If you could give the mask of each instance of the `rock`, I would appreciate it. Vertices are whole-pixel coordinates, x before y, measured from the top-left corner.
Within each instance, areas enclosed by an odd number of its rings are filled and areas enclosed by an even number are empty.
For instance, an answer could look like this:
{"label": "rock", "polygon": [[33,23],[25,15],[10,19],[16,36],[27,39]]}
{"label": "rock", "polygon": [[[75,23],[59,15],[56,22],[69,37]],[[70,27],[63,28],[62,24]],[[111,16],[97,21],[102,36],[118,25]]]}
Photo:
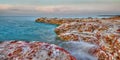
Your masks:
{"label": "rock", "polygon": [[[59,18],[51,19],[52,18],[48,19],[47,19],[43,22],[46,23],[59,24],[59,25],[55,30],[56,33],[61,40],[68,41],[75,41],[77,42],[82,41],[92,44],[96,45],[98,47],[90,47],[92,48],[88,49],[88,53],[97,57],[98,59],[99,60],[120,60],[120,47],[119,49],[120,45],[120,16],[113,16],[115,17],[103,18],[94,18],[90,17],[86,18],[61,18],[63,19]],[[42,21],[37,21],[40,22]]]}
{"label": "rock", "polygon": [[106,21],[102,21],[100,22],[75,22],[62,24],[55,29],[55,31],[58,36],[59,37],[63,40],[78,40],[83,39],[83,41],[85,37],[86,38],[90,39],[88,38],[92,39],[90,38],[97,39],[95,38],[99,39],[98,35],[99,33],[103,33],[103,34],[107,32],[111,33],[115,33],[119,34],[116,32],[119,32],[120,22],[119,21],[115,22],[117,21],[108,21],[110,22]]}
{"label": "rock", "polygon": [[89,18],[48,18],[44,17],[46,18],[39,18],[34,21],[38,22],[42,22],[45,23],[56,24],[60,25],[64,23],[79,22],[89,22],[87,21],[92,22],[99,22],[100,19],[98,18],[91,18],[93,17]]}
{"label": "rock", "polygon": [[8,41],[0,43],[0,59],[7,60],[76,60],[72,55],[62,48],[53,44],[44,43],[40,42],[32,42],[18,41]]}
{"label": "rock", "polygon": [[90,17],[86,18],[49,18],[43,17],[36,19],[36,22],[41,22],[45,23],[56,24],[60,25],[65,23],[78,22],[98,22],[102,20],[110,20],[108,21],[113,20],[120,20],[120,16],[111,16],[113,17],[105,18],[94,18]]}
{"label": "rock", "polygon": [[120,49],[119,47],[120,43],[120,36],[119,32],[120,22],[119,20],[113,21],[103,20],[100,22],[78,22],[66,23],[59,26],[55,29],[56,34],[58,34],[58,37],[62,39],[62,40],[71,41],[71,40],[74,41],[82,41],[92,44],[94,44],[99,47],[96,48],[91,48],[89,51],[89,53],[99,58],[97,59],[100,60],[119,60],[120,56],[120,51],[119,53]]}

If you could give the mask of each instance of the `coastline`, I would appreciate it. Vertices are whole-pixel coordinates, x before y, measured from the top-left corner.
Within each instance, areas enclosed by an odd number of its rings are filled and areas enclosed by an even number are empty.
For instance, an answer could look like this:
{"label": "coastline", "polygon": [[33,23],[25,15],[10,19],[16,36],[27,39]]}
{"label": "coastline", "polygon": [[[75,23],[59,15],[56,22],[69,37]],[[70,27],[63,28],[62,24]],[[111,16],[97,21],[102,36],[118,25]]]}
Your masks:
{"label": "coastline", "polygon": [[120,43],[120,16],[111,16],[113,17],[105,18],[91,18],[93,17],[85,18],[40,18],[36,19],[36,22],[40,22],[45,23],[55,24],[59,25],[55,30],[55,32],[61,40],[68,41],[82,41],[92,44],[94,44],[98,47],[93,47],[89,49],[89,53],[97,57],[98,59],[99,60],[111,60],[115,59],[116,60],[120,58],[119,52],[120,48],[119,49]]}
{"label": "coastline", "polygon": [[98,22],[100,20],[120,20],[120,16],[112,16],[108,18],[94,18],[90,17],[86,18],[50,18],[44,17],[38,18],[34,21],[36,22],[40,22],[52,24],[56,24],[59,25],[65,23],[78,22]]}
{"label": "coastline", "polygon": [[[53,44],[50,44],[39,41],[22,41],[18,40],[12,41],[4,41],[0,43],[0,58],[3,59],[23,59],[21,60],[27,59],[31,59],[35,60],[39,59],[43,59],[43,60],[47,57],[49,58],[47,59],[52,59],[63,60],[67,59],[68,60],[90,59],[91,60],[111,60],[115,59],[115,60],[119,59],[120,55],[120,47],[119,49],[120,43],[120,17],[119,16],[108,18],[91,18],[93,17],[85,18],[42,18],[42,21],[41,18],[38,18],[38,22],[36,19],[37,24],[42,23],[53,24],[57,25],[57,26],[54,31],[59,39],[60,40],[62,40],[62,43],[59,44],[62,44],[58,46]],[[47,56],[43,56],[42,56],[42,54],[45,55]],[[80,55],[83,54],[83,56]],[[56,48],[58,49],[53,49]],[[55,58],[50,58],[53,57]],[[62,59],[63,58],[64,58],[66,59]],[[38,27],[40,27],[39,25]],[[59,51],[59,55],[58,53]],[[56,43],[56,40],[55,41]],[[63,44],[63,47],[62,45]],[[60,46],[62,47],[59,47]],[[82,51],[83,50],[85,51]],[[27,54],[29,55],[26,55]],[[35,55],[36,54],[38,55]],[[88,55],[90,56],[87,56]]]}

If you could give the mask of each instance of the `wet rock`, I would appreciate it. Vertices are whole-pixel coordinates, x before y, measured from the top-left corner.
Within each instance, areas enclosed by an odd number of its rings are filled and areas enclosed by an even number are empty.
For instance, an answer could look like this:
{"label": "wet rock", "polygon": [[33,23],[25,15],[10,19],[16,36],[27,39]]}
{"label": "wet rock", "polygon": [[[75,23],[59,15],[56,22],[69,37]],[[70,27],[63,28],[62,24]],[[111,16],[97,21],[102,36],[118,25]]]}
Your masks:
{"label": "wet rock", "polygon": [[77,60],[65,50],[62,48],[53,44],[44,43],[40,42],[32,42],[18,41],[8,41],[0,43],[0,59],[5,60]]}
{"label": "wet rock", "polygon": [[[120,16],[112,16],[114,17],[104,18],[90,18],[92,17],[86,18],[61,18],[63,19],[59,18],[49,19],[49,18],[44,21],[44,23],[49,23],[56,24],[60,24],[60,26],[58,26],[55,30],[56,33],[60,39],[67,41],[73,41],[77,42],[82,41],[86,42],[90,44],[94,44],[95,46],[96,47],[91,47],[88,49],[86,49],[88,53],[96,57],[97,57],[98,60],[120,60],[120,47],[119,49],[120,43]],[[38,21],[36,22],[42,22],[40,21],[39,20],[41,18],[37,19]],[[83,59],[81,58],[76,58],[79,59]],[[70,45],[69,43],[68,47]],[[78,50],[80,48],[79,46]],[[77,50],[78,49],[74,50],[77,51]]]}
{"label": "wet rock", "polygon": [[[117,22],[116,24],[116,20],[115,22],[113,21],[108,21],[110,22],[106,21],[101,21],[101,23],[99,22],[78,22],[66,23],[59,26],[55,29],[55,31],[58,36],[59,37],[63,40],[85,40],[92,39],[92,40],[96,39],[100,39],[101,35],[103,35],[105,33],[115,33],[119,34],[116,32],[119,32],[119,28],[120,22]],[[119,23],[119,26],[118,24]]]}
{"label": "wet rock", "polygon": [[56,34],[58,34],[58,37],[62,39],[62,40],[71,41],[83,41],[91,44],[95,44],[97,47],[94,48],[93,46],[90,50],[89,48],[89,53],[92,55],[96,56],[98,59],[99,60],[119,60],[120,56],[119,53],[120,55],[120,48],[118,47],[120,44],[120,38],[119,29],[120,21],[118,20],[112,21],[114,20],[110,21],[112,20],[109,21],[107,20],[103,20],[100,22],[78,22],[66,23],[59,26],[55,29]]}

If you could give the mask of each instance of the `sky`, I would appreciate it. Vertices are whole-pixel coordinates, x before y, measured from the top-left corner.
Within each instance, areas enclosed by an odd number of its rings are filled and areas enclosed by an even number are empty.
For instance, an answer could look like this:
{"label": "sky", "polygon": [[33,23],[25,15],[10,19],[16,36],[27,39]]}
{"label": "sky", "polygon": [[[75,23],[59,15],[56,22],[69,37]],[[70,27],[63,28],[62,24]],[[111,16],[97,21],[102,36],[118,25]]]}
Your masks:
{"label": "sky", "polygon": [[93,15],[120,15],[120,0],[0,0],[0,16],[83,16],[90,15],[88,16]]}

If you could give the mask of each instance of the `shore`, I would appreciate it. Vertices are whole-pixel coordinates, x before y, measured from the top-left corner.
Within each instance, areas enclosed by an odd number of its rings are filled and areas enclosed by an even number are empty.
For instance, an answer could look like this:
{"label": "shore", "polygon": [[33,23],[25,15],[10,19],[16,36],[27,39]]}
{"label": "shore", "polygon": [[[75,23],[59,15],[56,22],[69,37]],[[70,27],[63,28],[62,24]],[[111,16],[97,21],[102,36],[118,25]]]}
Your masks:
{"label": "shore", "polygon": [[[63,40],[60,43],[61,45],[58,44],[58,45],[51,44],[39,41],[21,41],[18,39],[19,40],[8,41],[4,41],[0,42],[0,59],[7,60],[120,60],[120,16],[112,16],[114,17],[104,18],[94,18],[90,17],[86,18],[40,18],[36,19],[36,22],[49,23],[48,25],[51,24],[56,24],[57,26],[54,31],[59,39],[59,40]],[[42,29],[40,25],[36,28],[40,27],[41,28],[36,30],[38,30]],[[34,21],[30,23],[30,24],[34,22]],[[42,25],[44,28],[45,26],[44,24],[44,26]],[[51,27],[50,28],[51,30]],[[56,43],[56,40],[55,41]]]}
{"label": "shore", "polygon": [[82,41],[92,44],[96,45],[98,47],[93,47],[89,49],[89,53],[92,55],[96,56],[98,59],[99,60],[119,60],[120,58],[120,47],[119,49],[120,45],[120,16],[112,16],[114,17],[104,18],[91,18],[93,17],[85,18],[39,18],[35,21],[37,22],[41,22],[46,23],[55,24],[59,25],[55,30],[56,33],[61,40],[68,41]]}
{"label": "shore", "polygon": [[94,18],[90,17],[86,18],[50,18],[44,17],[38,18],[34,21],[39,22],[47,23],[54,24],[58,24],[59,25],[65,23],[78,22],[99,22],[101,20],[112,20],[110,21],[116,20],[120,20],[120,16],[111,16],[113,17],[105,18]]}

